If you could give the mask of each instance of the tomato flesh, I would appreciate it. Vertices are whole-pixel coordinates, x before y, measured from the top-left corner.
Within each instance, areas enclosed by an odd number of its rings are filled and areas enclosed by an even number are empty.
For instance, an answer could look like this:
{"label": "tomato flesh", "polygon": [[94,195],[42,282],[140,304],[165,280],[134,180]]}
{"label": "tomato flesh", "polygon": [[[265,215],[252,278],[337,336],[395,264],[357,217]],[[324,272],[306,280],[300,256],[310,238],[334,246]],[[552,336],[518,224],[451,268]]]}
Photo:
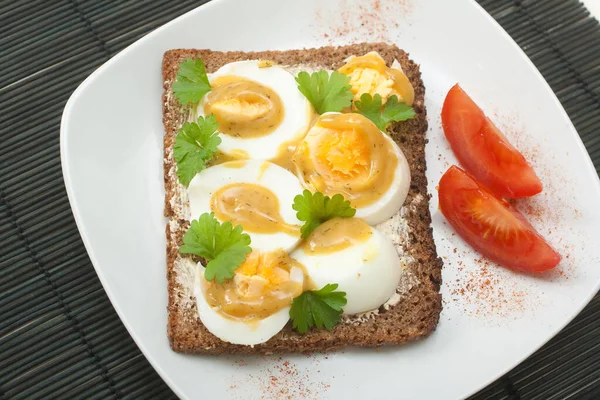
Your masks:
{"label": "tomato flesh", "polygon": [[442,177],[439,184],[439,206],[442,213],[460,236],[476,250],[486,257],[510,269],[525,272],[542,272],[555,268],[562,258],[526,220],[523,215],[508,202],[492,193],[472,176],[457,166],[451,166]]}
{"label": "tomato flesh", "polygon": [[509,142],[500,131],[458,84],[451,88],[446,97],[442,110],[442,124],[445,135],[451,145],[452,149],[462,166],[481,182],[499,195],[506,198],[516,198],[532,196],[543,191],[541,182],[523,155],[515,148]]}

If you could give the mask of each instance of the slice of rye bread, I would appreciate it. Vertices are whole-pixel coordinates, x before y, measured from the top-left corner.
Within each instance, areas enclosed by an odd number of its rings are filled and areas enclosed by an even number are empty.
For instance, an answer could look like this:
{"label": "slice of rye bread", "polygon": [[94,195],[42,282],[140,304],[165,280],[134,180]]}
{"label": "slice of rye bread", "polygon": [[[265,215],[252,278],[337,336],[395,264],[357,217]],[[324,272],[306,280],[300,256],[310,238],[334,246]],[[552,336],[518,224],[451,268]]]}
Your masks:
{"label": "slice of rye bread", "polygon": [[[349,345],[366,346],[396,345],[426,336],[434,330],[438,322],[442,306],[440,292],[442,260],[438,257],[433,239],[427,189],[425,151],[427,123],[424,101],[424,86],[420,76],[419,66],[409,59],[408,54],[394,46],[382,43],[365,43],[339,47],[282,51],[246,52],[227,52],[181,49],[166,51],[162,65],[164,87],[163,102],[163,120],[166,133],[164,137],[165,205],[165,216],[171,220],[167,225],[167,272],[169,299],[168,335],[172,349],[179,352],[220,354],[225,353],[271,353],[325,351]],[[180,260],[178,249],[189,223],[176,211],[175,200],[182,189],[177,180],[172,151],[175,136],[182,123],[188,118],[189,110],[179,104],[170,91],[181,61],[188,57],[202,58],[209,73],[230,62],[255,59],[270,60],[283,65],[306,65],[326,69],[336,69],[351,55],[362,55],[372,51],[378,52],[389,66],[396,58],[415,89],[414,108],[417,114],[414,119],[391,125],[389,133],[402,149],[409,163],[412,177],[409,193],[401,214],[409,228],[403,243],[396,243],[414,260],[406,267],[419,283],[409,286],[398,303],[390,307],[381,307],[378,311],[362,318],[346,319],[331,330],[314,329],[303,335],[291,329],[291,323],[267,342],[253,347],[231,344],[220,340],[205,328],[198,317],[193,290],[189,287],[192,271],[185,272],[176,266]]]}

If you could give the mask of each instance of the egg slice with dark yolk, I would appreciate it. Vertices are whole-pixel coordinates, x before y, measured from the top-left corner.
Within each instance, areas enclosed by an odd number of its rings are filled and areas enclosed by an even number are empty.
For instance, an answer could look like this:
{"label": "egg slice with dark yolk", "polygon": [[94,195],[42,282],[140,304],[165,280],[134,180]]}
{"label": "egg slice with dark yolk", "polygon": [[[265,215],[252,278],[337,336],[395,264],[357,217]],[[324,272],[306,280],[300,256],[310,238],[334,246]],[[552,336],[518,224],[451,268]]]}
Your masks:
{"label": "egg slice with dark yolk", "polygon": [[269,160],[279,157],[282,147],[286,144],[300,140],[306,134],[314,117],[314,112],[310,103],[298,89],[293,75],[283,68],[272,63],[265,63],[257,60],[228,63],[209,76],[212,89],[197,106],[196,113],[201,116],[215,115],[222,142],[219,146],[220,159],[246,159]]}
{"label": "egg slice with dark yolk", "polygon": [[410,184],[410,170],[405,157],[398,145],[363,115],[351,113],[346,114],[334,113],[326,113],[319,118],[298,147],[293,158],[297,174],[304,186],[313,192],[319,191],[331,197],[336,194],[342,194],[357,210],[356,216],[363,219],[371,225],[383,222],[397,212],[404,203]]}
{"label": "egg slice with dark yolk", "polygon": [[189,218],[194,220],[204,213],[213,213],[220,222],[230,221],[234,226],[241,225],[246,234],[250,235],[252,249],[267,251],[279,249],[290,250],[296,246],[300,239],[300,223],[292,206],[294,197],[302,192],[303,188],[295,175],[272,162],[257,160],[246,161],[231,161],[209,167],[196,175],[187,189],[190,213]]}

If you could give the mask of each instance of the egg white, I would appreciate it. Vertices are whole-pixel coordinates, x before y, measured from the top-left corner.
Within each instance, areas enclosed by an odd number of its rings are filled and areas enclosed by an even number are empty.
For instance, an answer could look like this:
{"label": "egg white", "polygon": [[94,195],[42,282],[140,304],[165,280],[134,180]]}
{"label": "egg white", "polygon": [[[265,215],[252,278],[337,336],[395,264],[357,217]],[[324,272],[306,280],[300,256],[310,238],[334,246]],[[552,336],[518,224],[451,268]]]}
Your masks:
{"label": "egg white", "polygon": [[[217,149],[228,155],[239,153],[241,151],[247,153],[249,159],[269,160],[278,156],[282,146],[286,143],[301,139],[309,129],[313,116],[312,105],[297,88],[297,84],[293,76],[286,70],[276,65],[268,67],[259,68],[259,60],[232,62],[225,65],[209,76],[210,82],[221,76],[236,76],[252,80],[272,89],[279,95],[284,108],[284,116],[279,126],[271,133],[264,136],[245,139],[224,134],[220,135],[222,142]],[[203,116],[206,97],[199,105],[197,109],[198,115]]]}
{"label": "egg white", "polygon": [[385,303],[396,292],[402,273],[402,265],[391,239],[372,227],[372,234],[369,239],[362,243],[339,251],[326,254],[310,254],[302,246],[291,253],[291,257],[295,259],[303,265],[309,277],[319,289],[328,284],[335,283],[339,285],[337,290],[346,292],[347,303],[343,310],[344,314],[355,314],[370,311],[376,309]]}
{"label": "egg white", "polygon": [[[249,160],[228,162],[207,168],[196,175],[192,180],[187,190],[190,208],[190,220],[197,219],[201,214],[211,212],[210,206],[212,194],[224,186],[235,183],[248,183],[260,185],[272,191],[278,199],[280,208],[279,212],[283,220],[288,224],[299,226],[303,224],[296,217],[296,213],[292,208],[295,195],[301,194],[303,189],[298,180],[293,174],[281,167],[268,161]],[[270,251],[278,249],[289,251],[296,246],[300,239],[299,234],[295,236],[284,232],[268,233],[245,232],[251,237],[251,248],[263,251]]]}
{"label": "egg white", "polygon": [[[213,335],[226,342],[243,345],[256,345],[265,342],[278,333],[287,323],[289,319],[289,313],[290,307],[286,307],[271,315],[254,323],[247,323],[227,318],[212,308],[206,300],[205,295],[207,287],[204,272],[205,268],[198,262],[195,280],[194,291],[199,317],[203,324]],[[290,279],[302,284],[304,277],[303,271],[296,267],[292,267],[290,271]]]}

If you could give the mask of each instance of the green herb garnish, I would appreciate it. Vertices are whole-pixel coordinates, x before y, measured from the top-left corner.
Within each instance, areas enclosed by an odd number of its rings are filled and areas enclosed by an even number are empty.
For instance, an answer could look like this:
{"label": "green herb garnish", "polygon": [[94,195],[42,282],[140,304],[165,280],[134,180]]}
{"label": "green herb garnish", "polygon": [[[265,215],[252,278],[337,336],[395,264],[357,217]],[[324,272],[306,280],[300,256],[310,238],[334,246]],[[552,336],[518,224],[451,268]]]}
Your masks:
{"label": "green herb garnish", "polygon": [[183,237],[183,244],[178,251],[183,254],[194,254],[208,260],[205,271],[204,276],[208,281],[215,280],[219,283],[234,276],[234,271],[246,260],[246,255],[252,251],[250,247],[251,240],[249,234],[243,233],[242,226],[233,227],[231,222],[219,223],[212,213],[204,213],[196,220],[192,221],[190,227]]}
{"label": "green herb garnish", "polygon": [[357,211],[350,206],[350,202],[345,200],[343,196],[339,194],[329,197],[320,192],[312,193],[308,190],[304,190],[303,194],[295,196],[292,208],[297,211],[297,218],[301,221],[305,222],[301,229],[302,238],[305,239],[321,224],[332,218],[339,217],[353,217]]}
{"label": "green herb garnish", "polygon": [[208,79],[203,61],[199,58],[196,59],[188,58],[180,63],[180,68],[176,78],[176,82],[173,83],[172,90],[175,96],[182,105],[190,103],[197,103],[212,89]]}
{"label": "green herb garnish", "polygon": [[360,96],[360,101],[355,101],[354,104],[358,112],[372,121],[380,130],[384,131],[387,124],[392,121],[404,121],[412,118],[416,115],[414,109],[407,104],[398,101],[398,99],[396,95],[391,96],[382,108],[382,100],[380,94],[376,94],[372,97],[369,93],[365,93]]}
{"label": "green herb garnish", "polygon": [[301,333],[307,332],[309,328],[315,326],[319,328],[325,327],[327,330],[331,330],[340,321],[340,317],[347,302],[345,292],[335,291],[339,286],[336,284],[328,284],[319,290],[314,291],[305,291],[299,296],[293,299],[289,314],[293,324],[293,328],[297,329]]}
{"label": "green herb garnish", "polygon": [[326,70],[322,70],[309,75],[307,72],[300,72],[296,78],[298,84],[298,88],[311,103],[318,114],[322,114],[326,112],[340,112],[346,107],[350,107],[353,94],[350,90],[351,86],[349,83],[350,77],[335,71],[330,74]]}
{"label": "green herb garnish", "polygon": [[213,158],[221,141],[221,139],[216,131],[218,125],[214,115],[210,115],[205,118],[199,117],[197,122],[189,122],[185,123],[178,133],[175,139],[173,154],[177,164],[177,173],[180,183],[187,187],[196,174],[206,168],[206,163]]}

